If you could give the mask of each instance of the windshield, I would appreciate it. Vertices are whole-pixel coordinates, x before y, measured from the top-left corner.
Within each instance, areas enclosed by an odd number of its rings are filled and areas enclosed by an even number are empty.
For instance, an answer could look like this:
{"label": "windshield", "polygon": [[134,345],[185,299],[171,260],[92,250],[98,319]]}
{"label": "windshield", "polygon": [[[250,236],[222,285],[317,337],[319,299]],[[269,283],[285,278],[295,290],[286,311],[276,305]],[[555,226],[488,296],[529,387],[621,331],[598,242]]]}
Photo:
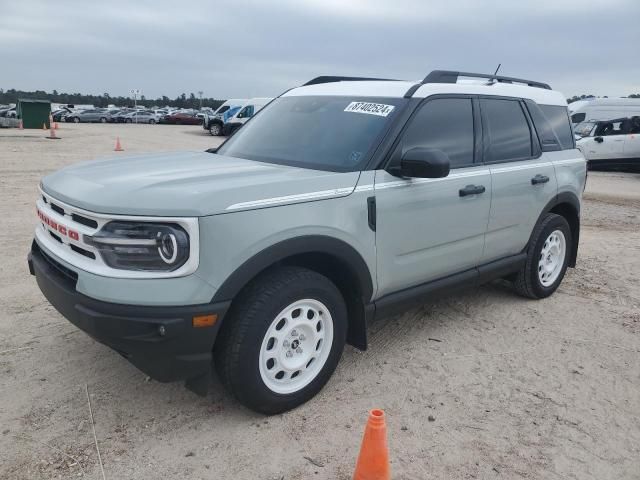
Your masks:
{"label": "windshield", "polygon": [[591,133],[595,125],[595,122],[582,122],[575,126],[574,129],[575,134],[581,137],[585,137],[590,136]]}
{"label": "windshield", "polygon": [[239,131],[220,147],[218,153],[222,155],[306,168],[344,172],[360,170],[365,163],[392,120],[407,100],[400,98],[354,98],[338,96],[292,96],[279,98],[273,101]]}

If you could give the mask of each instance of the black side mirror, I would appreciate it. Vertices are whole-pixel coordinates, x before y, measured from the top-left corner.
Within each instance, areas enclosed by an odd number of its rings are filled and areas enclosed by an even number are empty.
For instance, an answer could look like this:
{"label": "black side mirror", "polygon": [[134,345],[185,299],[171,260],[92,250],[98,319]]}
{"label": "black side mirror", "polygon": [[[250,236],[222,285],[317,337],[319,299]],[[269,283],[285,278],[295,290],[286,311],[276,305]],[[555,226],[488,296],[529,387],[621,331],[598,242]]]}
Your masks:
{"label": "black side mirror", "polygon": [[602,143],[603,142],[603,138],[600,136],[598,136],[594,138],[594,141],[598,143]]}
{"label": "black side mirror", "polygon": [[450,169],[450,161],[448,155],[441,150],[418,147],[406,151],[402,156],[399,167],[394,168],[389,172],[395,175],[404,177],[419,178],[442,178],[448,176]]}

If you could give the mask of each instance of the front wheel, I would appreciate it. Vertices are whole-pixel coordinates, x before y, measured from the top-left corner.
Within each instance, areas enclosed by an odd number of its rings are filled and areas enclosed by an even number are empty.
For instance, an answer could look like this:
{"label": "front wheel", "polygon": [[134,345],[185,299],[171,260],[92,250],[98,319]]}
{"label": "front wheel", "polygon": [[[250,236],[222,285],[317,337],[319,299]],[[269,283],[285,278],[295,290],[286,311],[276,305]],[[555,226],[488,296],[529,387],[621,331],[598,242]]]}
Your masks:
{"label": "front wheel", "polygon": [[154,124],[156,123],[154,119],[151,119],[147,122],[150,124]]}
{"label": "front wheel", "polygon": [[318,393],[330,378],[341,356],[346,339],[347,323],[347,310],[341,293],[329,279],[313,271],[297,267],[284,267],[267,272],[251,283],[234,303],[217,341],[214,356],[216,369],[223,383],[242,404],[255,411],[267,414],[275,414],[289,410],[305,402]]}
{"label": "front wheel", "polygon": [[74,123],[80,123],[80,118],[78,117],[74,117],[73,120]]}
{"label": "front wheel", "polygon": [[209,133],[213,136],[218,136],[222,134],[222,129],[221,125],[217,123],[214,123],[209,126]]}
{"label": "front wheel", "polygon": [[572,246],[572,237],[570,228],[565,218],[556,214],[547,214],[535,227],[527,253],[527,259],[525,264],[517,274],[514,283],[517,292],[526,297],[537,299],[545,298],[551,295],[559,286],[565,275]]}

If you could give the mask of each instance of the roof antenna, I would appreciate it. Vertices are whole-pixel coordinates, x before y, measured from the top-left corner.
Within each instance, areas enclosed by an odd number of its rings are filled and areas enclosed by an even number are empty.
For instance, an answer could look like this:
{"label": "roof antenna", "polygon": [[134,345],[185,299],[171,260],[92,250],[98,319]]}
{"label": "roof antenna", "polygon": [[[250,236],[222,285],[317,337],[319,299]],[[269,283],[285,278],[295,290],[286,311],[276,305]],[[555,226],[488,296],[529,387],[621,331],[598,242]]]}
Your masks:
{"label": "roof antenna", "polygon": [[487,83],[487,85],[493,85],[497,83],[498,81],[496,77],[499,70],[501,66],[501,63],[499,63],[492,77],[490,77]]}

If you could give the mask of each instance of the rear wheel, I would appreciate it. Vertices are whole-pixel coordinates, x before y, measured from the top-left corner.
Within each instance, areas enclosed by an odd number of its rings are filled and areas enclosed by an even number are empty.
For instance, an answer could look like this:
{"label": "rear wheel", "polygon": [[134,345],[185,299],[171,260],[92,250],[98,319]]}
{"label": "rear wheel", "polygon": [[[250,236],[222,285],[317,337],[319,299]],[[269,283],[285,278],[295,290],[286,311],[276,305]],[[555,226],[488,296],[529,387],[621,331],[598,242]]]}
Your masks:
{"label": "rear wheel", "polygon": [[521,295],[531,298],[538,299],[548,297],[558,288],[564,277],[568,264],[572,242],[571,230],[565,218],[556,214],[547,214],[538,224],[533,232],[531,242],[527,252],[527,259],[525,264],[517,274],[514,283],[516,289]]}
{"label": "rear wheel", "polygon": [[107,121],[106,117],[101,117],[100,119],[100,123],[106,123]]}
{"label": "rear wheel", "polygon": [[252,410],[268,414],[279,413],[293,408],[307,401],[320,391],[334,371],[344,348],[347,326],[347,312],[341,293],[329,279],[313,271],[297,267],[283,267],[266,273],[251,283],[234,303],[216,343],[214,354],[216,369],[223,383],[240,402]]}
{"label": "rear wheel", "polygon": [[74,117],[73,120],[74,123],[80,123],[80,118],[78,117]]}
{"label": "rear wheel", "polygon": [[150,124],[154,124],[156,123],[154,119],[151,119],[147,122]]}

